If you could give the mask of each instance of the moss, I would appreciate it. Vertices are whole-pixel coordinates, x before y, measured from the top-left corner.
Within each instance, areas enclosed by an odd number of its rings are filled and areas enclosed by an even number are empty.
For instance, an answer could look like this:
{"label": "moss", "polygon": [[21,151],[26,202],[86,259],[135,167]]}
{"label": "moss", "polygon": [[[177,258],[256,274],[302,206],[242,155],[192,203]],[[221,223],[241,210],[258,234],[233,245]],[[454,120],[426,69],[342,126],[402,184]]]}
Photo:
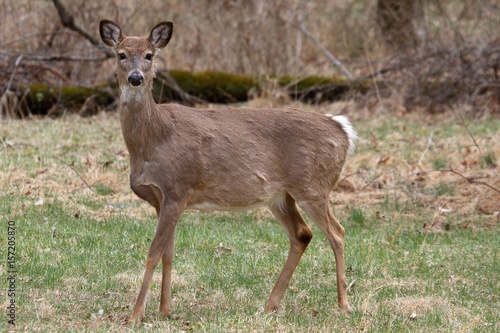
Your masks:
{"label": "moss", "polygon": [[170,71],[170,73],[184,91],[190,94],[207,101],[217,103],[228,103],[248,100],[248,91],[257,85],[256,79],[252,76],[248,76],[211,71],[192,73],[184,71]]}
{"label": "moss", "polygon": [[372,88],[372,80],[350,81],[343,78],[333,77],[310,76],[302,79],[298,79],[290,76],[284,76],[277,77],[279,85],[287,88],[289,94],[292,98],[306,102],[314,102],[314,103],[335,101],[341,99],[346,93],[353,92],[364,94]]}
{"label": "moss", "polygon": [[[216,103],[228,103],[239,102],[248,100],[249,91],[253,89],[258,91],[264,88],[268,80],[253,76],[249,76],[212,71],[194,73],[186,71],[172,70],[170,74],[185,92],[209,102]],[[279,86],[286,88],[292,98],[302,100],[308,102],[320,102],[338,100],[347,92],[353,89],[362,89],[366,91],[368,88],[368,84],[363,82],[363,85],[342,79],[337,78],[313,76],[301,79],[299,79],[286,75],[281,76],[271,75],[270,80],[276,80]],[[153,89],[156,102],[163,102],[178,98],[174,92],[158,79]]]}
{"label": "moss", "polygon": [[[28,87],[27,102],[28,107],[33,114],[47,114],[48,110],[55,104],[60,104],[69,109],[77,109],[81,107],[89,97],[94,97],[94,103],[103,107],[108,105],[113,102],[114,98],[109,93],[102,90],[76,86],[69,86],[55,87],[44,84],[32,84]],[[22,86],[19,90],[23,91]]]}

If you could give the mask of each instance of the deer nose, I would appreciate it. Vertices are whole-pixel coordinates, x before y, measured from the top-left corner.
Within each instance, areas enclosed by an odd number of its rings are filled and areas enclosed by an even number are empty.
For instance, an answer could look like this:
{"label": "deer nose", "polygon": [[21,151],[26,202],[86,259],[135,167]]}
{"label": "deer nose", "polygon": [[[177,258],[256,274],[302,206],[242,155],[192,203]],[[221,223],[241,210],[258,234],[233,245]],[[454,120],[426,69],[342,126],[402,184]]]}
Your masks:
{"label": "deer nose", "polygon": [[129,84],[135,87],[137,87],[141,85],[143,83],[144,79],[143,75],[137,72],[134,72],[129,75],[128,80]]}

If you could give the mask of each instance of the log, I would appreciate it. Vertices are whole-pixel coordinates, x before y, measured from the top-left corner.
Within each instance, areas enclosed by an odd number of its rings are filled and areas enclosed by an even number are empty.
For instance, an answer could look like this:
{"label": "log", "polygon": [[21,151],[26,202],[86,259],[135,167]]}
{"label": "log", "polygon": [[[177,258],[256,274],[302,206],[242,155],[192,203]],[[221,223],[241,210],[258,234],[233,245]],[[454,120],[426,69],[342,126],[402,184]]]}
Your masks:
{"label": "log", "polygon": [[[249,91],[262,92],[269,84],[269,80],[275,81],[280,88],[287,92],[291,98],[305,102],[312,103],[332,102],[340,99],[348,92],[358,92],[363,94],[367,92],[372,84],[371,80],[362,81],[312,76],[300,79],[289,76],[271,76],[267,79],[254,76],[249,76],[212,71],[207,71],[195,73],[184,71],[173,70],[169,72],[183,91],[204,101],[212,103],[228,103],[243,102],[249,100]],[[167,84],[159,75],[154,85],[154,97],[157,102],[163,102],[171,100],[182,100]]]}
{"label": "log", "polygon": [[[357,92],[363,94],[370,90],[372,80],[360,81],[311,76],[306,78],[300,79],[289,76],[272,76],[266,79],[258,77],[212,71],[207,71],[194,73],[186,71],[172,70],[167,74],[160,71],[155,80],[153,87],[153,93],[155,100],[159,103],[174,101],[186,104],[209,103],[231,103],[248,101],[251,90],[258,94],[268,87],[270,79],[293,99],[311,103],[333,102],[344,97],[346,93]],[[45,115],[54,113],[54,107],[84,114],[93,114],[99,109],[105,109],[115,102],[119,95],[117,83],[114,78],[112,81],[94,87],[66,86],[56,87],[41,83],[32,84],[27,87],[19,86],[15,91],[19,99],[24,101],[25,106],[31,114]],[[174,82],[168,78],[173,77]]]}

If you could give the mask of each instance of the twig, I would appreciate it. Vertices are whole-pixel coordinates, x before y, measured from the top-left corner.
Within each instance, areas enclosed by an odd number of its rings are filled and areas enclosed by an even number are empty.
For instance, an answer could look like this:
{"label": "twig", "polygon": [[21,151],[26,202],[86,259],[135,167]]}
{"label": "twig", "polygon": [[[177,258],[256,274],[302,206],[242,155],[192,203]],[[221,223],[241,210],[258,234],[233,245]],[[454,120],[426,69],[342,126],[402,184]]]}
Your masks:
{"label": "twig", "polygon": [[17,68],[19,65],[24,56],[22,54],[18,56],[15,62],[13,70],[10,77],[7,85],[3,93],[2,94],[0,104],[0,121],[3,117],[3,101],[5,97],[4,97],[9,91],[13,81],[13,79],[17,70]]}
{"label": "twig", "polygon": [[427,145],[425,149],[422,153],[417,163],[417,165],[419,165],[420,166],[422,162],[424,157],[429,149],[433,142],[432,140],[434,132],[433,130],[427,140]]}
{"label": "twig", "polygon": [[392,251],[393,246],[396,238],[398,234],[399,234],[401,230],[402,225],[401,223],[395,232],[392,238],[389,248],[389,252]]}
{"label": "twig", "polygon": [[355,279],[351,282],[350,282],[347,288],[347,293],[351,293],[353,289],[356,284],[356,279]]}
{"label": "twig", "polygon": [[[486,161],[485,155],[483,153],[481,148],[473,135],[469,129],[464,119],[461,114],[459,115],[458,115],[462,125],[465,129],[469,135],[477,149],[478,149],[479,153],[482,158],[482,159]],[[456,114],[455,110],[452,111]],[[498,176],[498,173],[497,174]]]}
{"label": "twig", "polygon": [[497,188],[487,183],[480,181],[475,180],[464,175],[450,168],[451,169],[444,169],[434,170],[422,171],[414,174],[428,173],[437,172],[449,172],[457,175],[466,180],[467,180],[467,182],[486,186],[495,191],[499,193],[500,193],[500,189]]}
{"label": "twig", "polygon": [[[387,111],[382,101],[381,94],[380,96],[380,91],[378,87],[377,80],[375,80],[375,76],[372,77],[376,93],[377,97],[378,100],[384,111]],[[371,62],[369,58],[365,52],[365,58],[367,61],[371,72],[374,73],[373,68]]]}
{"label": "twig", "polygon": [[333,65],[340,69],[345,76],[350,79],[354,79],[354,75],[349,71],[345,65],[328,51],[315,36],[310,33],[307,29],[304,24],[302,15],[299,15],[297,21],[299,30],[308,38],[315,43],[322,53],[324,53],[327,58],[331,61]]}
{"label": "twig", "polygon": [[80,174],[73,166],[67,163],[66,163],[60,159],[56,157],[53,158],[57,160],[61,163],[67,166],[72,170],[74,171],[76,175],[80,178],[88,189],[94,194],[96,194],[95,192],[82,176]]}
{"label": "twig", "polygon": [[487,183],[481,181],[477,181],[461,174],[452,169],[448,169],[444,170],[441,171],[445,171],[450,172],[459,176],[466,180],[470,183],[474,183],[479,184],[486,186],[495,191],[499,193],[500,193],[500,189],[498,189],[495,187]]}
{"label": "twig", "polygon": [[180,87],[176,81],[168,71],[157,70],[157,79],[162,80],[162,84],[164,83],[178,94],[182,101],[186,102],[190,104],[204,104],[208,103],[204,100],[190,94],[186,92]]}
{"label": "twig", "polygon": [[385,171],[380,173],[373,178],[368,182],[359,190],[357,195],[361,194],[366,188],[374,184],[377,180],[379,178],[384,175],[388,174],[392,172],[394,172],[395,168],[390,169],[392,170]]}
{"label": "twig", "polygon": [[383,74],[391,72],[400,72],[405,69],[411,67],[420,65],[425,62],[428,62],[430,58],[443,57],[449,53],[445,50],[438,50],[438,51],[415,58],[414,54],[412,57],[414,58],[404,58],[400,60],[397,64],[393,66],[380,69],[376,71],[371,70],[371,74],[363,76],[358,79],[361,81],[374,78]]}
{"label": "twig", "polygon": [[370,293],[361,304],[362,314],[362,318],[361,322],[364,323],[366,323],[365,319],[368,307],[368,303],[372,297],[373,297],[382,289],[388,287],[398,286],[400,284],[396,283],[386,283],[388,284],[381,285],[376,288],[371,292]]}
{"label": "twig", "polygon": [[474,319],[460,330],[459,333],[465,333],[471,329],[472,328],[480,324],[481,322],[481,321],[480,317],[475,317]]}
{"label": "twig", "polygon": [[[420,250],[420,254],[423,254],[425,246],[426,246],[426,240],[429,234],[429,230],[427,229],[425,229],[425,233]],[[431,227],[435,224],[436,220],[437,219],[439,215],[439,211],[436,211],[434,215],[431,223],[430,224]],[[424,225],[425,227],[425,224]]]}
{"label": "twig", "polygon": [[482,151],[480,147],[475,139],[475,138],[470,131],[464,120],[460,114],[460,119],[462,123],[462,125],[465,129],[471,138],[474,144],[478,149],[480,154],[483,155]]}
{"label": "twig", "polygon": [[[18,66],[19,66],[24,56],[23,54],[22,54],[18,56],[15,62],[13,71],[12,72],[7,85],[5,91],[9,91]],[[0,113],[1,115],[1,111]]]}

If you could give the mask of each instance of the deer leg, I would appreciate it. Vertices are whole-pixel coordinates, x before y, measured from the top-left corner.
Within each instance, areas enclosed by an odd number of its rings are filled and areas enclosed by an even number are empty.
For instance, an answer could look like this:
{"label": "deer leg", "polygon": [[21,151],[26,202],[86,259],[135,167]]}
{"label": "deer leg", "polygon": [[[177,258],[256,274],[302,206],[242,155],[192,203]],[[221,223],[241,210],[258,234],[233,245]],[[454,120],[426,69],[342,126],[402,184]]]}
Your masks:
{"label": "deer leg", "polygon": [[344,266],[344,240],[345,230],[331,212],[328,206],[328,196],[322,204],[320,199],[319,201],[300,202],[300,207],[312,218],[315,223],[326,236],[333,250],[336,264],[337,287],[338,299],[338,305],[343,312],[347,313],[350,311],[347,296],[347,290],[348,286]]}
{"label": "deer leg", "polygon": [[162,279],[161,296],[160,307],[159,311],[160,315],[169,318],[171,311],[171,277],[172,265],[174,253],[174,244],[175,232],[171,234],[171,239],[167,242],[167,246],[164,253],[162,257]]}
{"label": "deer leg", "polygon": [[[131,315],[130,319],[132,323],[139,323],[144,318],[145,312],[145,302],[149,287],[155,270],[160,260],[165,253],[167,248],[172,248],[172,256],[173,254],[173,245],[169,244],[174,242],[175,227],[181,212],[182,211],[175,206],[163,206],[160,210],[158,225],[151,245],[148,253],[145,272],[141,288]],[[167,261],[167,267],[171,267],[168,263],[172,258]],[[171,284],[169,280],[167,284]]]}
{"label": "deer leg", "polygon": [[266,311],[276,311],[285,291],[288,286],[294,271],[300,260],[312,237],[312,232],[311,230],[298,211],[294,200],[290,195],[286,194],[285,201],[285,205],[280,207],[276,206],[270,206],[272,213],[281,223],[284,227],[288,235],[290,242],[290,248],[287,260],[269,297],[266,307]]}

